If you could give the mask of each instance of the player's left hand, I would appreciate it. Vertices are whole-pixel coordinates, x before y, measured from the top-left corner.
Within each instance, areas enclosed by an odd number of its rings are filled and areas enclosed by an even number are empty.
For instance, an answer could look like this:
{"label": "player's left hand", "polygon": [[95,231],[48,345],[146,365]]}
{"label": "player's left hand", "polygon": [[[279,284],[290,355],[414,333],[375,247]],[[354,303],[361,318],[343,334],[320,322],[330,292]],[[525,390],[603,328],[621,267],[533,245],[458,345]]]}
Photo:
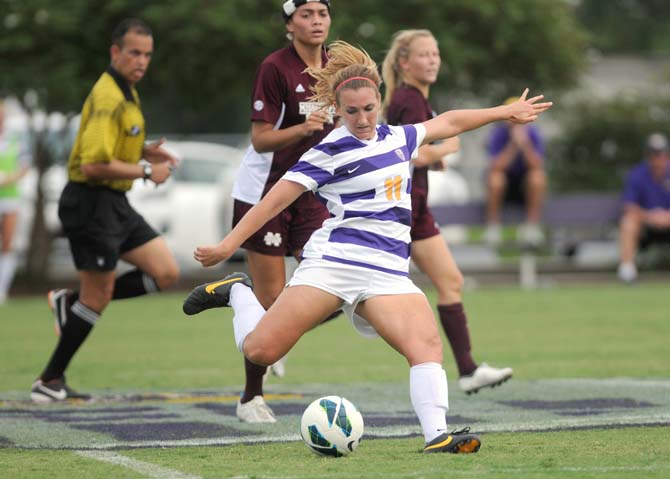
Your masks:
{"label": "player's left hand", "polygon": [[509,108],[509,115],[508,120],[514,123],[522,124],[531,122],[536,120],[541,113],[549,109],[554,104],[551,102],[538,102],[545,97],[540,95],[527,99],[529,90],[527,87],[517,101],[506,106]]}
{"label": "player's left hand", "polygon": [[212,245],[200,246],[195,249],[193,256],[195,260],[199,262],[205,267],[213,266],[229,258],[235,251],[229,251],[224,241],[216,245]]}
{"label": "player's left hand", "polygon": [[171,168],[177,167],[179,162],[176,156],[161,146],[166,142],[165,138],[162,138],[158,141],[144,146],[143,153],[143,158],[152,163],[161,163],[168,162]]}

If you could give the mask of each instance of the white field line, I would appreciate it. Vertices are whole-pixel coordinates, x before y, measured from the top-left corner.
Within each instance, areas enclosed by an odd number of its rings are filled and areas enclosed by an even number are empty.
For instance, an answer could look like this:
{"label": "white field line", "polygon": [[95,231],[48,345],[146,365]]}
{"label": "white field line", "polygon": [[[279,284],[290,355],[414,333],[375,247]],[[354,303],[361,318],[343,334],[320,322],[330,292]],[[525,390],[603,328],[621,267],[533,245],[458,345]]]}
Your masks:
{"label": "white field line", "polygon": [[[123,448],[124,449],[136,449],[158,447],[162,448],[167,447],[192,447],[215,446],[220,446],[242,444],[279,442],[298,441],[302,441],[300,434],[286,434],[288,435],[266,436],[255,436],[251,437],[247,440],[236,437],[202,439],[172,440],[163,441],[159,440],[153,441],[141,441],[129,443],[119,442],[103,444],[92,444],[85,446],[87,450],[103,450]],[[76,448],[81,450],[81,446]],[[63,450],[69,448],[59,448]],[[31,447],[26,448],[31,450]]]}
{"label": "white field line", "polygon": [[123,467],[152,478],[161,479],[201,479],[200,476],[196,476],[184,473],[150,463],[134,459],[117,453],[112,451],[83,451],[79,450],[74,452],[83,457]]}

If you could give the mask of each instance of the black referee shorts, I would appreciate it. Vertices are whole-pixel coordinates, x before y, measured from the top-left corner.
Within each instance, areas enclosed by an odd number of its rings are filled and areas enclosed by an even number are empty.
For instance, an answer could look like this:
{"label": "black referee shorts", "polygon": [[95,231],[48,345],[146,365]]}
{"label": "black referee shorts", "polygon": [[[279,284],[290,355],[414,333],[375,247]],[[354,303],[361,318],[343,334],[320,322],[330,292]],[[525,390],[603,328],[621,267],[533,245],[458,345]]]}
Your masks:
{"label": "black referee shorts", "polygon": [[124,192],[117,191],[106,187],[85,185],[81,183],[69,182],[64,189],[59,202],[58,214],[63,226],[63,231],[69,241],[76,269],[82,271],[109,271],[114,270],[121,254],[137,248],[160,235],[131,207]]}

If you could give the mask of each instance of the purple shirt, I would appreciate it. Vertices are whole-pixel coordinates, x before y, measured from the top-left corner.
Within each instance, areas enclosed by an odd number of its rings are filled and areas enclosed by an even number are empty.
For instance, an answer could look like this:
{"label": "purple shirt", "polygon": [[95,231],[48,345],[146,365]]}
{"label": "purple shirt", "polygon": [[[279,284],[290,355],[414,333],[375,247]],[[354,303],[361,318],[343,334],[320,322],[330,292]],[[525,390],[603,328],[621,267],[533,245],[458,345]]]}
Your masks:
{"label": "purple shirt", "polygon": [[624,203],[632,203],[638,205],[641,209],[649,210],[657,208],[670,209],[670,168],[666,170],[663,180],[659,182],[653,178],[652,173],[646,160],[631,169],[626,180],[623,195],[623,199]]}
{"label": "purple shirt", "polygon": [[[308,103],[308,99],[312,94],[310,88],[315,82],[311,76],[303,71],[308,67],[299,56],[292,44],[271,54],[262,62],[257,71],[252,94],[252,109],[251,120],[266,122],[275,125],[277,129],[283,129],[305,122],[306,115],[300,113],[300,105]],[[314,134],[273,153],[271,169],[266,182],[265,192],[311,147],[319,143],[333,128],[333,124],[326,124],[323,131]],[[322,64],[327,63],[327,57],[325,49],[322,54]]]}
{"label": "purple shirt", "polygon": [[[510,141],[510,134],[509,127],[505,124],[499,124],[494,127],[489,136],[487,147],[488,152],[491,160],[501,153]],[[545,156],[545,144],[537,128],[533,125],[524,126],[527,130],[530,141],[538,155],[544,160]],[[518,153],[506,170],[509,175],[521,175],[525,174],[527,167],[522,154]]]}
{"label": "purple shirt", "polygon": [[[419,90],[412,86],[406,84],[402,84],[395,90],[388,108],[387,115],[387,122],[391,125],[404,125],[422,123],[433,118],[435,113],[428,101]],[[421,190],[427,193],[428,189],[428,166],[424,167],[415,167],[412,176],[412,191]]]}

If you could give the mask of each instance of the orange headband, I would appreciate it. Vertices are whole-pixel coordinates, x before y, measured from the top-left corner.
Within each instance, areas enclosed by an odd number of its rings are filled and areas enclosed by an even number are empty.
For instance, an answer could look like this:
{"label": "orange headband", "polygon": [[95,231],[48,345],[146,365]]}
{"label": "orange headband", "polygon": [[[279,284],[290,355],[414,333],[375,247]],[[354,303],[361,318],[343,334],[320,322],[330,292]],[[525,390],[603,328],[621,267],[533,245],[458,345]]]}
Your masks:
{"label": "orange headband", "polygon": [[371,83],[376,87],[376,83],[372,80],[366,77],[356,76],[347,79],[341,82],[335,89],[336,94],[346,83],[347,83],[354,80],[363,80],[367,81]]}

